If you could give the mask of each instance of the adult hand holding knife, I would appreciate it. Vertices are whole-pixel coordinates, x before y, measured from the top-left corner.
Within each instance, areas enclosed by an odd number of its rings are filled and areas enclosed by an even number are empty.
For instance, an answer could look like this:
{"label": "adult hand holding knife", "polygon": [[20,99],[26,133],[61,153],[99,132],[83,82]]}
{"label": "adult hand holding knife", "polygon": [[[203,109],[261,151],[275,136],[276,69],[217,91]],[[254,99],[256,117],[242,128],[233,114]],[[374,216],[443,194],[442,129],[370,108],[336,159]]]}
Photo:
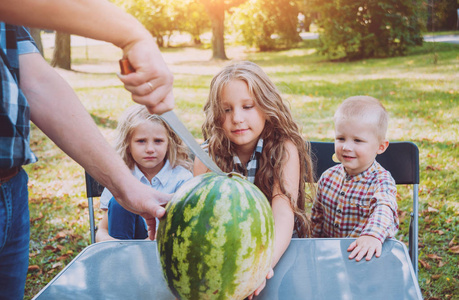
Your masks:
{"label": "adult hand holding knife", "polygon": [[[173,109],[174,105],[174,99],[172,91],[173,77],[165,62],[161,57],[158,47],[143,47],[141,45],[136,44],[125,51],[125,58],[120,60],[121,72],[118,78],[123,82],[126,89],[131,92],[133,101],[146,106],[150,113],[155,114],[160,114]],[[147,49],[158,52],[154,56],[149,53],[143,53]]]}

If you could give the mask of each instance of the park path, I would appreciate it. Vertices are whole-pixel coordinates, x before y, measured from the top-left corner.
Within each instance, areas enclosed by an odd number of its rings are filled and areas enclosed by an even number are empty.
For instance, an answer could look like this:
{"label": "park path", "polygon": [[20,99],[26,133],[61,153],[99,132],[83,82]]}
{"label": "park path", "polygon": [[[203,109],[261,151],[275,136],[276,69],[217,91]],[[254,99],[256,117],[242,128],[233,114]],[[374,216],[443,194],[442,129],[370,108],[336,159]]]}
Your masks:
{"label": "park path", "polygon": [[[424,37],[424,41],[427,42],[439,42],[448,43],[459,44],[459,32],[458,34],[438,35],[425,35]],[[320,36],[316,33],[307,32],[303,32],[299,34],[303,40],[307,40],[316,39]]]}
{"label": "park path", "polygon": [[451,34],[447,35],[436,35],[438,36],[430,35],[425,35],[424,37],[424,41],[429,42],[441,42],[448,43],[459,44],[459,34]]}

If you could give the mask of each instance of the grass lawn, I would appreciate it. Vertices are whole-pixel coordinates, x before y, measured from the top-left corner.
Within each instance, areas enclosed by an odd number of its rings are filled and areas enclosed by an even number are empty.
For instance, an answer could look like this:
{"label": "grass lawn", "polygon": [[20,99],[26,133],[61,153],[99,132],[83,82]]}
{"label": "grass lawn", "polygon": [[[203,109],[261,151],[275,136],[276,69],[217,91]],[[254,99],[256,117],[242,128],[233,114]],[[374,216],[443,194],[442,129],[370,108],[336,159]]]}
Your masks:
{"label": "grass lawn", "polygon": [[[416,143],[420,149],[421,178],[420,193],[419,282],[425,299],[459,299],[459,205],[458,200],[459,172],[459,45],[429,44],[411,50],[407,56],[387,59],[371,59],[355,62],[328,62],[315,52],[315,41],[307,41],[299,48],[281,52],[253,53],[238,47],[229,47],[226,55],[235,60],[252,60],[261,66],[279,87],[290,104],[295,118],[301,126],[305,139],[331,142],[333,137],[332,116],[339,103],[349,96],[363,94],[373,96],[381,100],[391,115],[388,137],[394,141],[408,140]],[[25,167],[29,174],[31,234],[30,249],[30,264],[26,288],[26,299],[33,297],[85,247],[90,243],[89,226],[83,169],[70,159],[33,126],[31,141],[33,149],[39,158],[39,162]],[[122,111],[131,104],[130,98],[115,75],[118,70],[117,60],[122,56],[119,50],[106,43],[72,48],[73,72],[57,70],[72,86],[108,141],[112,141],[118,118]],[[163,54],[175,77],[176,111],[196,138],[202,140],[200,127],[204,119],[202,107],[206,99],[211,78],[228,62],[210,60],[212,50],[193,48],[163,49]],[[398,188],[401,228],[396,238],[407,243],[411,190],[403,186]],[[50,58],[52,49],[47,49],[45,56]],[[96,219],[101,216],[96,208]]]}

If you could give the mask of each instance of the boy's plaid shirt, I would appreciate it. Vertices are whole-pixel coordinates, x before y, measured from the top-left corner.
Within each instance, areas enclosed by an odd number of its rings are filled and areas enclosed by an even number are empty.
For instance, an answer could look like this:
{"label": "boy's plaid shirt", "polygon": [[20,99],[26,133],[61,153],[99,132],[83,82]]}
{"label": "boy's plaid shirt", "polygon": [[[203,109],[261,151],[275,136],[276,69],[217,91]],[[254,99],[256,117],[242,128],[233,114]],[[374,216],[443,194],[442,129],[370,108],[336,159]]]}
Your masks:
{"label": "boy's plaid shirt", "polygon": [[312,210],[313,237],[358,237],[362,235],[367,235],[375,237],[383,243],[386,238],[394,237],[398,230],[399,224],[397,213],[396,190],[395,182],[390,173],[375,161],[369,169],[355,176],[348,175],[341,164],[333,167],[324,172],[319,180],[317,197]]}

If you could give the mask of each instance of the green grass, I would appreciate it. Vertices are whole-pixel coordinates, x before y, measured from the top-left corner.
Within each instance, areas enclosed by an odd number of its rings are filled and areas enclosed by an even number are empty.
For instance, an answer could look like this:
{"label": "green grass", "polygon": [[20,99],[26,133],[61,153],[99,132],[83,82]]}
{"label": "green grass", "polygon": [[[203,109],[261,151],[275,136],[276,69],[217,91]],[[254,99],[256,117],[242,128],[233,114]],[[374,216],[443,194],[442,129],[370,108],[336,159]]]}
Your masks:
{"label": "green grass", "polygon": [[[453,252],[459,241],[459,191],[459,148],[457,144],[459,123],[459,46],[437,43],[412,49],[407,56],[387,59],[371,59],[355,62],[329,62],[315,52],[315,41],[306,41],[300,48],[287,51],[263,53],[246,52],[238,47],[229,47],[227,53],[230,58],[252,60],[260,65],[278,86],[290,104],[295,118],[301,126],[305,139],[332,141],[332,116],[339,103],[347,97],[360,94],[371,95],[381,100],[391,114],[388,137],[392,140],[407,140],[415,142],[420,149],[421,182],[420,187],[420,267],[419,282],[425,299],[459,299],[459,254]],[[89,226],[84,187],[83,169],[65,155],[37,129],[33,126],[31,144],[40,161],[26,168],[30,176],[31,240],[30,265],[34,266],[29,272],[26,287],[26,299],[30,299],[89,243]],[[73,48],[73,68],[79,72],[58,71],[72,86],[108,141],[112,140],[118,117],[131,103],[129,95],[115,76],[120,52],[109,45]],[[191,48],[164,50],[163,54],[175,77],[174,93],[176,98],[176,111],[197,139],[201,138],[200,127],[204,119],[202,107],[206,100],[210,80],[227,62],[209,60],[212,50]],[[397,238],[407,243],[409,215],[411,208],[411,188],[400,186],[398,192],[401,228]],[[100,213],[96,210],[96,217],[100,219]],[[46,57],[52,56],[48,49]]]}

